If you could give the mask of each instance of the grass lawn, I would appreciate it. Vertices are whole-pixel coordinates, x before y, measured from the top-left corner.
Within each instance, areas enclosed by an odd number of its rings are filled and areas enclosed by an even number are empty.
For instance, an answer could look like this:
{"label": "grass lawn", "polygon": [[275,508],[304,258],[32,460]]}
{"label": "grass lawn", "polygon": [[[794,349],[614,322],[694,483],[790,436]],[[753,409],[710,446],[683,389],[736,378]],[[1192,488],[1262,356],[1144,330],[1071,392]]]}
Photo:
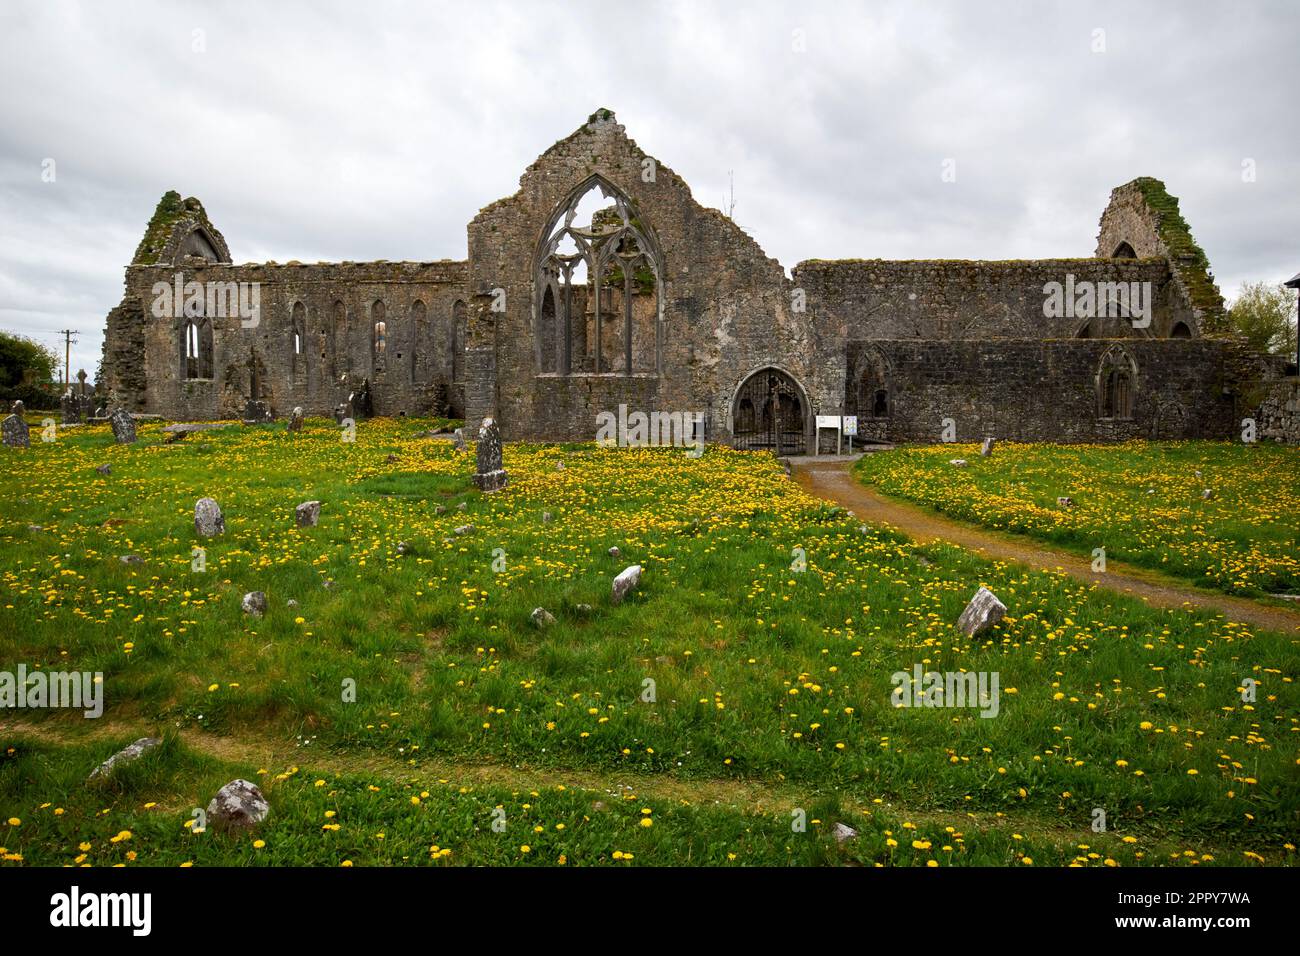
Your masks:
{"label": "grass lawn", "polygon": [[[954,518],[1041,539],[1087,556],[1104,547],[1107,557],[1162,571],[1206,587],[1242,594],[1300,592],[1300,450],[1272,444],[1249,445],[1202,442],[1157,443],[1133,442],[1115,445],[998,444],[990,458],[981,458],[976,445],[916,446],[864,457],[854,468],[858,479],[886,494],[920,503]],[[1071,497],[1073,508],[1058,507],[1057,497]],[[953,467],[950,460],[966,459],[968,468]],[[1201,496],[1207,488],[1213,493],[1208,501]]]}
{"label": "grass lawn", "polygon": [[[1063,577],[980,560],[949,545],[918,546],[805,495],[770,457],[712,447],[698,460],[673,450],[507,445],[508,490],[485,497],[472,488],[473,457],[420,435],[430,422],[379,420],[362,423],[352,444],[328,421],[310,420],[301,435],[277,426],[210,431],[167,446],[157,425],[143,425],[138,445],[116,446],[106,428],[71,429],[26,451],[0,449],[0,667],[103,672],[106,711],[97,721],[63,709],[0,712],[0,865],[242,863],[820,864],[1196,865],[1293,863],[1300,805],[1300,710],[1297,640],[1196,614],[1158,610]],[[927,670],[997,672],[1000,712],[893,706],[891,675],[920,664]],[[252,837],[194,833],[192,812],[237,775],[260,783],[272,815]],[[951,626],[978,585],[987,583],[1010,608],[1002,625],[972,641]],[[167,742],[100,785],[82,782],[98,761],[147,732]],[[192,505],[208,494],[224,507],[225,535],[196,540]],[[611,578],[632,563],[644,566],[640,587],[621,606],[610,603]],[[1234,503],[1244,525],[1281,496],[1248,503],[1219,479],[1221,509]],[[310,498],[324,502],[318,528],[297,529],[293,507]],[[244,615],[242,594],[266,591],[266,617]],[[839,844],[829,830],[842,821],[860,832]],[[557,618],[543,629],[529,619],[539,605]],[[1257,679],[1258,701],[1245,705],[1239,687]],[[194,546],[206,547],[204,571],[193,570]],[[1079,483],[1060,492],[1088,499]]]}

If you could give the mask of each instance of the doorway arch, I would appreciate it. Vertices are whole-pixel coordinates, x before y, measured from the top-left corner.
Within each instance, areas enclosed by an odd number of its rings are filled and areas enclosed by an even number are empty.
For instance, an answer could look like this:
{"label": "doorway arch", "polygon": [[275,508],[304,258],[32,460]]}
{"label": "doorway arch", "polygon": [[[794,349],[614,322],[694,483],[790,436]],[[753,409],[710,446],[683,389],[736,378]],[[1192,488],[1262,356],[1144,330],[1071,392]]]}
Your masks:
{"label": "doorway arch", "polygon": [[809,407],[804,390],[790,374],[776,367],[768,366],[755,371],[742,382],[732,400],[732,433],[734,447],[743,450],[766,450],[779,456],[806,454],[808,443],[808,419]]}

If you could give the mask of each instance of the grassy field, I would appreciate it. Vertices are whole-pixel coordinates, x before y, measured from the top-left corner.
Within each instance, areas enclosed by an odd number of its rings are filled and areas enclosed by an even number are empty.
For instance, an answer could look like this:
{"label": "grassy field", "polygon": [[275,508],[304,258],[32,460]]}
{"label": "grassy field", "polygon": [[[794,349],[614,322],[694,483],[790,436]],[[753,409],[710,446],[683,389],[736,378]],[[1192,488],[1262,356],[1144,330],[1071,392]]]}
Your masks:
{"label": "grassy field", "polygon": [[[1107,557],[1162,571],[1206,587],[1242,594],[1300,593],[1300,450],[1269,444],[1248,445],[1204,442],[1152,443],[1138,442],[1107,446],[998,444],[991,458],[980,458],[978,446],[952,444],[901,448],[889,454],[865,456],[854,469],[858,479],[886,494],[920,503],[954,518],[1037,538],[1085,555],[1104,547]],[[1073,508],[1058,507],[1057,497],[1071,497]],[[953,467],[950,460],[966,459],[968,468]]]}
{"label": "grassy field", "polygon": [[[210,431],[170,446],[147,424],[136,446],[116,446],[106,429],[76,429],[0,457],[0,666],[103,672],[106,708],[98,721],[55,709],[0,712],[0,865],[281,863],[791,864],[1220,865],[1293,863],[1300,807],[1300,717],[1296,639],[1187,613],[1163,611],[1061,577],[983,561],[948,545],[920,547],[807,496],[766,456],[710,447],[698,461],[676,451],[508,445],[509,489],[488,497],[472,489],[473,458],[420,435],[430,422],[374,420],[348,444],[330,422],[313,420],[296,436],[277,426]],[[917,666],[998,673],[1000,712],[893,706],[891,675]],[[273,808],[265,826],[247,838],[194,832],[191,812],[237,775],[260,782]],[[980,639],[965,639],[951,624],[982,582],[1008,603],[1008,619]],[[86,773],[121,746],[151,731],[167,742],[103,784],[84,785]],[[206,494],[222,503],[227,533],[200,543],[193,532],[193,502]],[[645,568],[640,587],[621,606],[610,603],[610,579],[633,562]],[[324,502],[318,528],[297,529],[293,507],[310,498]],[[261,620],[241,613],[241,595],[265,590],[270,610]],[[1245,704],[1239,689],[1248,677],[1259,681],[1258,701]],[[844,821],[860,834],[839,844],[829,829]],[[529,617],[540,605],[558,620],[541,629]],[[206,546],[206,570],[192,570],[195,545]]]}

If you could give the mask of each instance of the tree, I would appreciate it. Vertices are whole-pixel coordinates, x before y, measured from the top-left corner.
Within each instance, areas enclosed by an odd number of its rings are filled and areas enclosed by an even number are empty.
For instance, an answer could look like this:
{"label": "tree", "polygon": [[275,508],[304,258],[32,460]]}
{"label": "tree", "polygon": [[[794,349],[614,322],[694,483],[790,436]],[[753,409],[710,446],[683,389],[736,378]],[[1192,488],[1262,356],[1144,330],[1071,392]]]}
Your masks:
{"label": "tree", "polygon": [[1296,293],[1288,287],[1262,282],[1242,284],[1240,293],[1228,310],[1230,329],[1243,336],[1254,351],[1293,356],[1296,349]]}
{"label": "tree", "polygon": [[0,389],[11,390],[28,383],[43,384],[51,382],[60,359],[52,349],[27,337],[0,330]]}

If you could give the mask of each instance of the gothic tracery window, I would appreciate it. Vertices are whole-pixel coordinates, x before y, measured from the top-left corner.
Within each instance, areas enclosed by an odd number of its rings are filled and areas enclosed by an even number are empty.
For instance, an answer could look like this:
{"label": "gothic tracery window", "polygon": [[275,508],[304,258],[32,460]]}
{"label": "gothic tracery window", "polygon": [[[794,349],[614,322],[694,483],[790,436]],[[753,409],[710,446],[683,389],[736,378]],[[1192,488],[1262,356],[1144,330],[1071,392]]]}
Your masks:
{"label": "gothic tracery window", "polygon": [[1099,417],[1106,419],[1131,419],[1133,414],[1137,372],[1136,365],[1128,353],[1121,349],[1112,349],[1103,356],[1097,378]]}
{"label": "gothic tracery window", "polygon": [[537,333],[537,354],[540,372],[567,375],[575,372],[641,374],[659,374],[662,266],[651,235],[633,202],[601,178],[594,177],[555,212],[543,237],[535,280],[534,311]]}

